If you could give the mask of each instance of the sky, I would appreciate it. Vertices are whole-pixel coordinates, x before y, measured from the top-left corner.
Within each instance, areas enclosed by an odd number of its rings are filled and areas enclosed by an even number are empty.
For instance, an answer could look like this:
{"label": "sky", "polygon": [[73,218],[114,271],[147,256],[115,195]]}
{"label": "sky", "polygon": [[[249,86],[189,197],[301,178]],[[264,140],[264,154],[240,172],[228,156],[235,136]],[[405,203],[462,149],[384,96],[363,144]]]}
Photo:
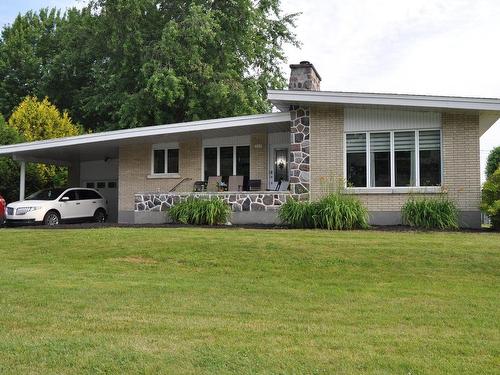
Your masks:
{"label": "sky", "polygon": [[[289,64],[305,60],[312,62],[322,77],[322,90],[339,91],[398,93],[500,98],[500,50],[498,42],[500,38],[500,0],[494,0],[281,0],[284,13],[301,12],[297,22],[296,35],[303,45],[299,48],[285,47]],[[70,6],[81,6],[86,0],[0,0],[0,25],[11,23],[19,12],[53,6],[64,8]],[[500,120],[481,137],[481,168],[483,172],[487,155],[492,148],[500,145]],[[288,73],[288,67],[284,64],[283,70]]]}

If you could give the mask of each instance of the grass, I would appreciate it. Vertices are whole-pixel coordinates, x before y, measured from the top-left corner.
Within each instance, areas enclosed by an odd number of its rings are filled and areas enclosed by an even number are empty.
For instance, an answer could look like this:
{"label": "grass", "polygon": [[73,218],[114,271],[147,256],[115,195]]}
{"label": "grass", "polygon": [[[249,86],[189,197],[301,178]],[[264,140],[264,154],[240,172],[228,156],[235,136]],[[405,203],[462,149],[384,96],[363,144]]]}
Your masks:
{"label": "grass", "polygon": [[261,230],[192,228],[152,229],[107,228],[87,230],[0,230],[0,374],[7,374],[109,374],[124,373],[157,374],[497,374],[500,366],[500,235],[493,233],[403,233],[370,231],[336,232],[309,230]]}

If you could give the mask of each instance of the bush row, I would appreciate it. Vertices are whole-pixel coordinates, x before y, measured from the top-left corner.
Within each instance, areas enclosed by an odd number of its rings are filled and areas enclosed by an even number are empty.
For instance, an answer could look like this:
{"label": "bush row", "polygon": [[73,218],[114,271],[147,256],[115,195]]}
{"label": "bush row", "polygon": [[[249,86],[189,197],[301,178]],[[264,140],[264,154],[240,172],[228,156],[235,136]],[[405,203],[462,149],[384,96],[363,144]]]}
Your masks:
{"label": "bush row", "polygon": [[[281,221],[289,226],[297,228],[315,228],[331,230],[340,230],[363,229],[368,228],[368,211],[358,198],[352,195],[348,195],[336,192],[329,194],[317,202],[290,200],[283,204],[278,214]],[[402,208],[402,216],[404,223],[413,227],[429,229],[458,229],[458,211],[454,203],[445,197],[435,198],[418,198],[411,197]],[[216,198],[210,199],[200,199],[190,198],[185,201],[179,203],[170,208],[169,214],[173,221],[178,223],[198,225],[215,225],[227,223],[231,212],[230,206],[222,200]]]}

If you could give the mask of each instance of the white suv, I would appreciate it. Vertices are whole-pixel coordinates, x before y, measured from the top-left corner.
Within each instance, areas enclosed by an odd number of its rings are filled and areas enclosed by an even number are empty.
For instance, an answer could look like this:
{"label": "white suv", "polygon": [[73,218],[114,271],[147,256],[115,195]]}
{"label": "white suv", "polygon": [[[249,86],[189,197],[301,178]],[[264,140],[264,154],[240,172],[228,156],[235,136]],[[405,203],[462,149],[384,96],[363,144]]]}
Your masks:
{"label": "white suv", "polygon": [[14,202],[7,205],[5,212],[5,220],[9,224],[42,223],[46,225],[53,226],[58,225],[61,221],[72,220],[92,219],[97,222],[105,222],[107,215],[107,203],[100,193],[93,189],[79,188],[54,188],[39,191],[29,196],[23,201]]}

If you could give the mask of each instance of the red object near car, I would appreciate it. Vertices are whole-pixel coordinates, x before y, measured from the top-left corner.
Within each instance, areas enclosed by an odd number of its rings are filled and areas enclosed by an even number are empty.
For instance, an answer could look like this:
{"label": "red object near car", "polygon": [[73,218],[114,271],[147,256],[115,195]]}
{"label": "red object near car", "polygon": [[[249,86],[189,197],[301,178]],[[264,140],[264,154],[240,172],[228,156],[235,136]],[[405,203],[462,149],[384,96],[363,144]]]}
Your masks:
{"label": "red object near car", "polygon": [[6,202],[2,196],[0,194],[0,224],[3,223],[3,222],[5,218],[5,214]]}

